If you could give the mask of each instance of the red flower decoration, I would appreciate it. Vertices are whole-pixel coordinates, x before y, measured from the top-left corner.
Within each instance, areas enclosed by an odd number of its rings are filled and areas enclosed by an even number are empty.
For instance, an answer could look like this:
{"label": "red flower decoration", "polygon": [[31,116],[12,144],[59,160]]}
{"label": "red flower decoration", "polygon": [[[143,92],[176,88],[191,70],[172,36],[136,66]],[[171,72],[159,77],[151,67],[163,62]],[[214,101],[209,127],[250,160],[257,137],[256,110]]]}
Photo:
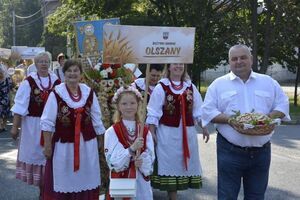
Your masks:
{"label": "red flower decoration", "polygon": [[121,67],[121,65],[119,64],[114,64],[110,67],[112,67],[112,69],[117,69]]}
{"label": "red flower decoration", "polygon": [[104,63],[100,66],[105,69],[106,69],[110,67],[111,65],[112,64]]}
{"label": "red flower decoration", "polygon": [[114,79],[114,82],[117,87],[119,87],[119,80],[118,79]]}
{"label": "red flower decoration", "polygon": [[108,73],[108,77],[111,79],[115,78],[117,74],[116,70],[114,70],[110,73]]}

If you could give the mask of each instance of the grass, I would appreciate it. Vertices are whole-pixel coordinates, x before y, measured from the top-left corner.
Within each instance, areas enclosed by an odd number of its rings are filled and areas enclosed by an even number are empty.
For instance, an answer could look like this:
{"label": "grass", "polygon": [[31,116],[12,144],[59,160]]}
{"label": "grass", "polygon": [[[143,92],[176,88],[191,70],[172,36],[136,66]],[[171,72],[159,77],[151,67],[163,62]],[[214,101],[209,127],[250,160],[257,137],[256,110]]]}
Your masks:
{"label": "grass", "polygon": [[297,103],[298,106],[294,106],[294,97],[289,96],[290,108],[290,115],[295,116],[300,116],[300,96],[298,96]]}

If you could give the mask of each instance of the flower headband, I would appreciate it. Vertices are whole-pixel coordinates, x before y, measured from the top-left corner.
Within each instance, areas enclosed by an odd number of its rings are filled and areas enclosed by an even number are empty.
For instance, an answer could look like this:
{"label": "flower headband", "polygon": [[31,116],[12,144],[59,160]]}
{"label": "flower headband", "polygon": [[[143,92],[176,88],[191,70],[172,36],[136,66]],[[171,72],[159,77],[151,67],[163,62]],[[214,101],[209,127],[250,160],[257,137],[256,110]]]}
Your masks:
{"label": "flower headband", "polygon": [[125,92],[131,92],[135,94],[139,100],[142,100],[143,98],[141,93],[135,88],[131,86],[123,86],[119,88],[114,95],[112,99],[113,104],[114,103],[117,103],[117,99],[118,100],[120,95]]}

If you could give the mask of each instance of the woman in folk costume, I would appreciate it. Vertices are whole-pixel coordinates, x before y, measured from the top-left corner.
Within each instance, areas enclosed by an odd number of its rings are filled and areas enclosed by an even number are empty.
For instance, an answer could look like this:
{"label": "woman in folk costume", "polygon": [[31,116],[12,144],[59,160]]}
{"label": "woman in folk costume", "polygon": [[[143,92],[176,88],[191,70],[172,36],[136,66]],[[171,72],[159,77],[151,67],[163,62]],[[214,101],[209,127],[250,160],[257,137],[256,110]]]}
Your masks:
{"label": "woman in folk costume", "polygon": [[11,129],[11,134],[14,139],[18,138],[20,124],[21,126],[21,130],[16,169],[16,178],[21,180],[31,185],[39,186],[42,190],[42,184],[44,168],[46,163],[46,159],[43,153],[43,148],[40,141],[42,141],[40,125],[40,118],[49,94],[54,87],[60,83],[57,77],[54,73],[49,73],[49,68],[51,61],[51,54],[48,52],[43,52],[36,55],[34,59],[37,67],[37,72],[32,73],[20,84],[14,100],[14,104],[11,110],[14,114],[13,121],[13,125]]}
{"label": "woman in folk costume", "polygon": [[6,66],[4,64],[0,63],[0,133],[1,133],[7,130],[6,129],[7,118],[10,117],[10,92],[12,89],[12,81],[10,77],[7,72]]}
{"label": "woman in folk costume", "polygon": [[[194,124],[197,123],[201,126],[201,113],[200,108],[202,103],[202,99],[197,89],[191,82],[187,74],[186,67],[182,64],[171,64],[167,66],[164,77],[154,89],[150,98],[147,109],[147,125],[148,123],[156,145],[156,151],[158,166],[158,174],[152,177],[151,181],[152,187],[168,192],[169,199],[173,200],[177,198],[177,190],[185,190],[189,188],[201,188],[201,166],[199,158],[197,134]],[[207,142],[209,138],[208,130],[203,128],[203,138]]]}
{"label": "woman in folk costume", "polygon": [[65,77],[65,82],[56,87],[50,95],[41,118],[41,129],[43,130],[45,141],[45,148],[44,153],[47,158],[47,162],[45,170],[45,179],[44,200],[94,200],[99,198],[100,173],[98,153],[98,143],[97,139],[106,131],[102,123],[100,107],[95,93],[86,85],[78,82],[81,80],[82,68],[80,62],[73,60],[67,60],[64,65],[63,70]]}
{"label": "woman in folk costume", "polygon": [[[136,197],[137,200],[153,200],[153,195],[149,179],[149,175],[152,173],[153,167],[153,163],[155,158],[154,151],[154,145],[151,133],[147,127],[144,128],[143,133],[140,133],[141,137],[137,137],[141,127],[141,123],[140,119],[139,110],[141,106],[142,96],[138,90],[130,86],[129,87],[125,86],[118,89],[113,98],[113,101],[116,105],[116,109],[114,117],[114,125],[112,126],[106,131],[104,140],[105,154],[108,165],[111,170],[111,178],[137,178]],[[141,153],[138,157],[136,155],[138,149]]]}

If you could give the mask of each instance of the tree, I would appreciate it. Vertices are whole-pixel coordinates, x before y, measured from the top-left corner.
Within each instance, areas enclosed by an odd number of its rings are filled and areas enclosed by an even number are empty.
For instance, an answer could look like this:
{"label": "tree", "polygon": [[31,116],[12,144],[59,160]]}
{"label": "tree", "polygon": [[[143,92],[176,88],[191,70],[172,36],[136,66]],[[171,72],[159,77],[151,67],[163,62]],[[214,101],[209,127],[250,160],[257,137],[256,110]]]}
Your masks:
{"label": "tree", "polygon": [[[39,11],[41,7],[39,0],[2,0],[0,9],[1,11],[0,23],[2,28],[0,30],[2,33],[0,36],[0,45],[3,47],[9,48],[13,45],[12,22],[13,17],[12,14],[12,10],[15,10],[16,15],[21,16],[28,16]],[[35,46],[41,41],[41,37],[43,29],[43,22],[42,17],[40,12],[33,16],[34,17],[24,19],[16,17],[16,45],[21,46]]]}
{"label": "tree", "polygon": [[276,29],[277,34],[276,35],[274,43],[273,52],[274,53],[273,60],[279,63],[284,67],[288,68],[288,70],[298,74],[296,74],[294,97],[294,105],[297,106],[297,98],[298,96],[297,89],[300,77],[299,71],[300,65],[300,52],[299,54],[300,44],[300,2],[296,0],[290,0],[286,1],[280,0],[280,6],[277,7],[277,9],[280,9],[281,16],[280,17],[280,23],[277,24]]}
{"label": "tree", "polygon": [[[192,69],[192,77],[194,81],[199,81],[200,73],[208,68],[213,68],[218,64],[226,63],[228,48],[233,45],[239,43],[243,43],[251,47],[253,51],[254,61],[253,70],[258,72],[265,73],[269,65],[275,62],[283,63],[287,68],[295,70],[295,58],[289,55],[296,55],[294,49],[299,46],[297,39],[299,36],[299,1],[295,0],[266,0],[262,1],[254,0],[249,1],[245,0],[234,1],[228,0],[188,0],[184,1],[180,0],[126,0],[122,1],[112,0],[63,0],[63,6],[54,13],[49,19],[48,29],[52,33],[62,35],[61,33],[71,32],[73,27],[69,22],[84,15],[86,20],[90,19],[120,17],[122,24],[141,25],[196,27],[194,63]],[[259,14],[257,13],[258,5],[265,9]]]}
{"label": "tree", "polygon": [[[223,60],[227,58],[227,49],[230,44],[234,44],[237,39],[236,35],[231,33],[236,31],[235,22],[231,19],[237,16],[231,13],[239,7],[240,3],[236,1],[232,1],[228,0],[224,1],[219,0],[217,1],[206,0],[186,1],[176,0],[172,1],[162,0],[134,0],[118,1],[114,0],[90,1],[89,2],[80,0],[70,1],[65,0],[62,5],[69,7],[76,7],[76,9],[81,16],[88,16],[95,15],[101,18],[120,17],[122,24],[141,25],[176,26],[183,26],[196,27],[196,33],[195,52],[193,68],[193,79],[197,81],[201,72],[208,68],[212,68]],[[49,30],[59,30],[49,20]],[[57,11],[55,15],[62,16],[62,11]],[[60,20],[53,15],[53,21]],[[70,19],[66,17],[65,19]]]}

